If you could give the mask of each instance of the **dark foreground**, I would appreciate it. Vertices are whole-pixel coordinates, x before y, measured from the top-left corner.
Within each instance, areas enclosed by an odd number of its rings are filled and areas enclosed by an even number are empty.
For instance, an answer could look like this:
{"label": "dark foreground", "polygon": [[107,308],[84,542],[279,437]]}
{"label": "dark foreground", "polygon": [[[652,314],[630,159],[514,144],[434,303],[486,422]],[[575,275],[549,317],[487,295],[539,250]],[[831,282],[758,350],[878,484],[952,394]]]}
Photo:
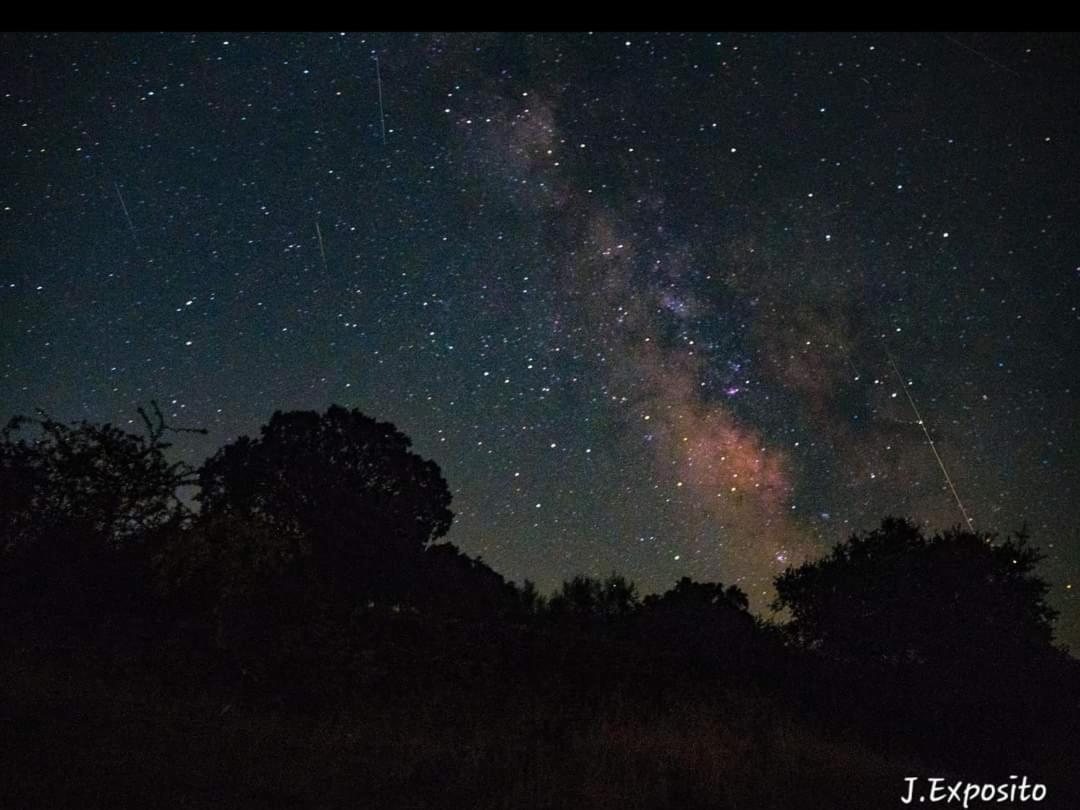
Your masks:
{"label": "dark foreground", "polygon": [[[0,808],[249,807],[358,808],[709,808],[735,810],[903,807],[914,778],[929,791],[934,778],[951,787],[908,801],[921,806],[960,806],[971,785],[1009,786],[1022,778],[1047,787],[1039,807],[1080,808],[1080,664],[1055,645],[1049,584],[1036,573],[1042,555],[1020,531],[1007,538],[956,529],[926,536],[920,523],[894,518],[775,578],[777,622],[751,615],[748,596],[736,585],[680,579],[668,592],[641,597],[625,578],[576,576],[547,598],[526,580],[520,587],[442,539],[453,523],[450,490],[437,465],[411,453],[408,436],[355,410],[275,413],[258,438],[240,437],[195,469],[166,458],[172,428],[155,405],[140,436],[106,425],[17,418],[0,432]],[[196,512],[178,494],[188,486],[198,486]],[[989,801],[965,806],[1005,806],[994,788]]]}
{"label": "dark foreground", "polygon": [[[4,807],[79,808],[155,807],[436,808],[755,808],[901,808],[909,776],[1002,783],[1013,773],[1047,785],[1047,797],[1035,807],[1077,807],[1075,747],[1058,735],[1024,743],[1023,750],[964,767],[964,748],[978,749],[979,740],[935,740],[941,729],[895,737],[896,718],[877,719],[848,711],[866,696],[838,695],[826,706],[818,692],[796,683],[798,671],[753,678],[753,666],[713,669],[678,656],[642,655],[613,640],[553,636],[535,628],[502,629],[453,623],[426,630],[403,617],[387,621],[355,659],[348,684],[327,682],[324,692],[302,676],[265,683],[250,673],[227,673],[210,658],[153,647],[140,660],[73,645],[44,649],[9,641],[0,662],[0,747],[4,751],[0,790]],[[971,807],[1026,805],[973,802]]]}

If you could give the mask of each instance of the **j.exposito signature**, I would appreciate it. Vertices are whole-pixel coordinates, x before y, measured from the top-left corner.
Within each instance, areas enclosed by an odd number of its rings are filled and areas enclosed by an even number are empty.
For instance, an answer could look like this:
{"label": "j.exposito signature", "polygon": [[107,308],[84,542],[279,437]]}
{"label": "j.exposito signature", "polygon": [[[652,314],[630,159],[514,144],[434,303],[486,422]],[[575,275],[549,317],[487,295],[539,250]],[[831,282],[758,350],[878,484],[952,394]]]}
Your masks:
{"label": "j.exposito signature", "polygon": [[942,778],[929,778],[924,780],[926,784],[925,788],[919,785],[921,777],[905,777],[906,789],[900,801],[906,805],[915,802],[957,803],[968,809],[971,802],[1042,802],[1047,794],[1046,786],[1039,783],[1030,783],[1026,776],[1009,775],[1007,782],[998,784],[952,781]]}

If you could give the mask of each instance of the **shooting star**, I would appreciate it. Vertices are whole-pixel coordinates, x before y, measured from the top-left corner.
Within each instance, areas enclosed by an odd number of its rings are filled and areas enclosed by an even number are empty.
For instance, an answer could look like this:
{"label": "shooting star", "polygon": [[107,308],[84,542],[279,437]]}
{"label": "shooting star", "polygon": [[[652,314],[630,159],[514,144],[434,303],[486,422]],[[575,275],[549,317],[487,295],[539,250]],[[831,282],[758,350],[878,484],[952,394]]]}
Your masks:
{"label": "shooting star", "polygon": [[386,146],[386,135],[382,88],[381,75],[378,56],[374,54],[374,59],[376,67],[380,120],[383,146]]}
{"label": "shooting star", "polygon": [[1018,77],[1022,75],[1015,70],[993,59],[986,54],[962,42],[947,34],[943,33],[945,38],[954,44],[981,58],[990,64],[996,67],[1009,72]]}
{"label": "shooting star", "polygon": [[114,187],[118,196],[121,206],[134,240],[138,242],[135,228],[118,183],[114,180]]}
{"label": "shooting star", "polygon": [[316,229],[320,251],[324,273],[325,276],[329,276],[328,271],[323,239],[320,226],[318,220],[316,220]]}
{"label": "shooting star", "polygon": [[957,504],[969,530],[974,531],[974,525],[961,500],[951,478],[931,436],[903,377],[891,353],[886,349],[886,353],[908,401],[924,434],[936,460],[943,473],[946,482]]}

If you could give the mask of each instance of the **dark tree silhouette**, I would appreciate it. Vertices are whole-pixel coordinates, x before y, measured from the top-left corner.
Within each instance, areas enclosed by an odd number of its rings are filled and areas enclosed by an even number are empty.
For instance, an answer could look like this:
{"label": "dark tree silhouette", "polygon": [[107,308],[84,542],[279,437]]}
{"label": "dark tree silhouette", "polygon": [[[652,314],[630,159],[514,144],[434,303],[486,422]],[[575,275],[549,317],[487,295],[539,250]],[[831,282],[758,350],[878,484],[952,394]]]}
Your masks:
{"label": "dark tree silhouette", "polygon": [[1075,732],[1077,687],[1075,667],[1053,644],[1054,610],[1044,601],[1050,587],[1033,572],[1042,556],[1021,531],[1007,540],[957,529],[927,538],[916,524],[888,517],[878,529],[835,546],[828,556],[787,571],[777,578],[775,608],[790,611],[789,631],[802,647],[818,651],[824,666],[815,703],[824,711],[868,719],[926,755],[979,768],[1016,767],[1017,751],[1028,750],[1037,738]]}
{"label": "dark tree silhouette", "polygon": [[517,589],[518,596],[518,600],[522,613],[526,616],[534,617],[543,613],[547,607],[547,599],[538,589],[534,582],[525,578],[521,587]]}
{"label": "dark tree silhouette", "polygon": [[[191,525],[171,534],[153,558],[154,579],[162,599],[169,634],[175,641],[173,669],[195,671],[209,663],[232,684],[262,693],[281,695],[344,668],[350,654],[349,619],[353,604],[331,597],[313,562],[311,539],[301,531],[276,524],[261,515],[201,514]],[[327,691],[325,679],[317,688]]]}
{"label": "dark tree silhouette", "polygon": [[645,599],[645,605],[651,609],[687,610],[695,612],[710,608],[724,608],[747,612],[750,604],[747,596],[738,586],[733,585],[726,588],[720,583],[698,583],[687,577],[683,577],[676,583],[675,587],[661,595],[651,595]]}
{"label": "dark tree silhouette", "polygon": [[479,619],[500,617],[523,612],[516,589],[481,560],[464,554],[453,543],[438,543],[430,546],[424,554],[423,573],[420,590],[413,599],[422,607],[443,615],[453,615]]}
{"label": "dark tree silhouette", "polygon": [[547,607],[549,614],[554,617],[575,617],[579,619],[616,619],[631,615],[640,605],[635,585],[619,575],[613,574],[604,580],[579,575],[563,583],[560,589],[548,600]]}
{"label": "dark tree silhouette", "polygon": [[[169,463],[164,452],[172,445],[162,439],[169,429],[155,403],[153,421],[143,409],[138,409],[147,429],[145,436],[129,433],[109,424],[99,425],[87,422],[65,424],[44,415],[41,419],[14,417],[0,434],[0,494],[2,547],[9,550],[34,542],[57,527],[79,531],[118,545],[189,514],[178,494],[179,487],[194,483],[192,468],[182,462]],[[37,432],[35,436],[24,435],[27,429]]]}
{"label": "dark tree silhouette", "polygon": [[1003,542],[968,531],[954,530],[926,539],[918,527],[901,519],[888,518],[877,530],[835,546],[829,556],[787,571],[776,579],[777,596],[773,608],[791,611],[790,630],[801,643],[837,657],[895,663],[966,661],[978,665],[992,660],[1015,659],[1052,650],[1052,624],[1057,614],[1045,601],[1048,585],[1032,573],[1042,556],[1021,533]]}
{"label": "dark tree silhouette", "polygon": [[257,439],[242,437],[224,448],[206,462],[199,472],[200,494],[203,515],[250,518],[291,535],[302,535],[310,545],[310,561],[318,577],[345,594],[363,599],[398,600],[406,597],[422,563],[422,550],[449,530],[453,515],[449,508],[452,497],[437,465],[410,452],[411,441],[392,424],[375,420],[358,411],[332,405],[326,412],[276,412]]}
{"label": "dark tree silhouette", "polygon": [[0,592],[10,611],[47,617],[54,622],[83,625],[100,620],[104,612],[128,603],[147,583],[144,575],[151,542],[167,529],[183,523],[190,514],[179,496],[179,488],[193,483],[194,472],[186,463],[167,460],[165,434],[175,430],[167,425],[155,403],[151,415],[139,408],[147,432],[139,436],[114,427],[83,422],[65,424],[45,415],[38,419],[14,417],[0,434]]}
{"label": "dark tree silhouette", "polygon": [[720,582],[696,582],[684,576],[667,593],[645,597],[641,612],[642,631],[651,644],[711,662],[743,657],[755,639],[756,623],[748,608],[748,596],[736,585],[726,587]]}
{"label": "dark tree silhouette", "polygon": [[[286,592],[293,591],[299,596],[310,590],[311,580],[306,569],[311,547],[307,538],[297,531],[287,531],[259,517],[214,514],[202,516],[182,531],[171,535],[154,556],[152,563],[156,581],[163,595],[167,597],[175,614],[186,619],[194,619],[211,628],[217,643],[225,647],[232,646],[228,639],[236,635],[238,626],[255,622],[262,605],[273,603],[286,616],[295,616],[298,610],[297,599],[284,598]],[[265,621],[267,629],[275,625],[274,621]]]}

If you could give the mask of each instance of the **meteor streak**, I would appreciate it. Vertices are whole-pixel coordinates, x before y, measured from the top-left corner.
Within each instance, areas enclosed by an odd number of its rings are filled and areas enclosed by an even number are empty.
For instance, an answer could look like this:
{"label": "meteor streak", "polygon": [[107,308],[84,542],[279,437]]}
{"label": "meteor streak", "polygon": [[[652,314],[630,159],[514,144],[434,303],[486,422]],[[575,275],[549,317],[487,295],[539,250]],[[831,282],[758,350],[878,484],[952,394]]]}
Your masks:
{"label": "meteor streak", "polygon": [[907,399],[916,417],[917,422],[924,434],[936,460],[943,473],[945,480],[957,503],[968,529],[974,531],[974,525],[965,508],[960,498],[951,478],[931,436],[903,377],[891,353],[886,349],[886,353],[894,371],[898,378]]}
{"label": "meteor streak", "polygon": [[320,251],[324,273],[324,275],[328,275],[327,265],[323,239],[320,226],[318,220],[316,220],[316,229]]}
{"label": "meteor streak", "polygon": [[375,54],[374,59],[376,67],[378,94],[382,140],[384,147],[386,144],[386,138],[385,119],[384,115],[381,76],[378,56]]}
{"label": "meteor streak", "polygon": [[118,183],[114,180],[114,187],[118,196],[126,219],[133,237],[137,244],[137,238],[135,228]]}

